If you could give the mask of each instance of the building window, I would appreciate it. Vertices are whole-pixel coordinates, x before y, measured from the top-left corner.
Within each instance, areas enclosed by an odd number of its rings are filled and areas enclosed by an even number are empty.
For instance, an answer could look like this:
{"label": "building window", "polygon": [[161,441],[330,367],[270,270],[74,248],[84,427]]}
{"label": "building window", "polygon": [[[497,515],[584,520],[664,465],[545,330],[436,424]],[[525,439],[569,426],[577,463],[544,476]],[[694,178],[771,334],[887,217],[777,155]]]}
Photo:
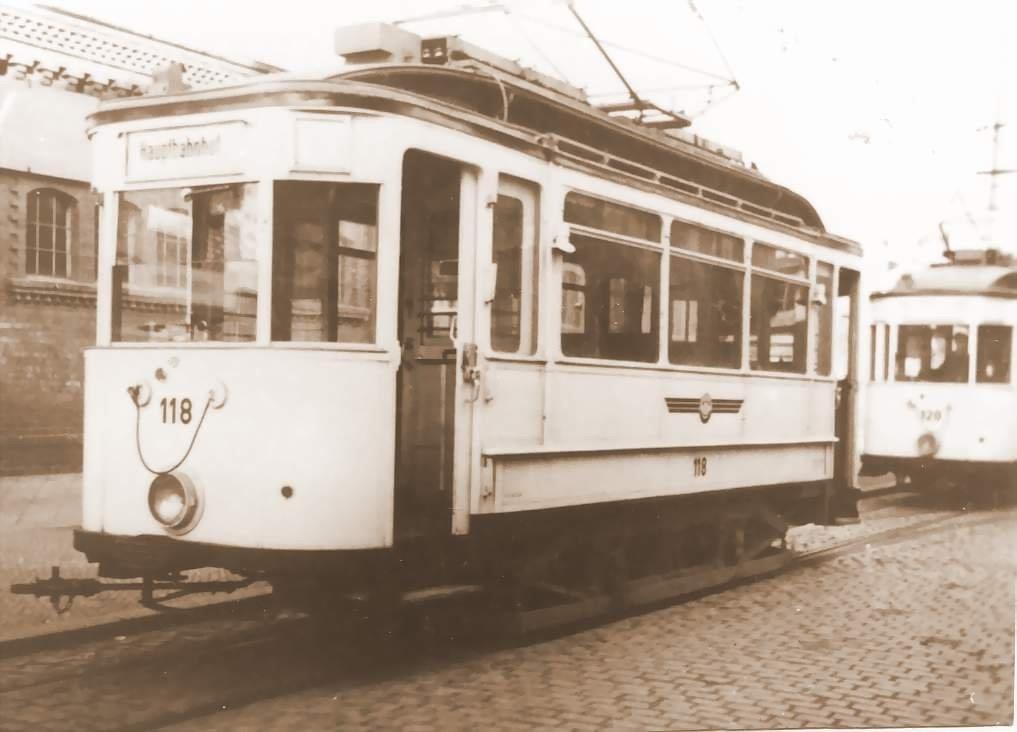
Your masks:
{"label": "building window", "polygon": [[352,343],[372,343],[375,339],[377,256],[377,186],[361,184],[338,184],[286,181],[275,184],[275,232],[273,245],[272,336],[273,341],[306,341]]}
{"label": "building window", "polygon": [[67,194],[53,189],[37,189],[28,193],[26,237],[26,274],[65,278],[70,277],[70,259],[73,232],[72,219],[76,200]]}
{"label": "building window", "polygon": [[1010,383],[1010,361],[1012,337],[1012,330],[1011,326],[993,325],[980,325],[978,329],[977,358],[977,383]]}
{"label": "building window", "polygon": [[156,285],[172,287],[183,287],[186,283],[187,261],[187,254],[189,247],[188,237],[178,234],[157,230],[155,232],[156,248]]}

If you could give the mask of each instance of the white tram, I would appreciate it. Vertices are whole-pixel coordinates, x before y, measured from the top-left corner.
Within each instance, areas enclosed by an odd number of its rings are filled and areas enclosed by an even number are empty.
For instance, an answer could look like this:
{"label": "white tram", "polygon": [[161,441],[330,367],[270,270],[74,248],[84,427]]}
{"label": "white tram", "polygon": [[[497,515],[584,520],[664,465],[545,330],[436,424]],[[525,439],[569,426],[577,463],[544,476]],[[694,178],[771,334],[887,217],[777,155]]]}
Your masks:
{"label": "white tram", "polygon": [[[329,577],[329,587],[420,584],[527,574],[563,561],[625,554],[632,572],[649,572],[640,551],[677,564],[715,563],[775,543],[790,523],[828,521],[853,511],[854,444],[860,247],[826,232],[812,205],[704,140],[619,119],[588,104],[581,92],[448,39],[426,39],[378,26],[337,35],[353,64],[332,75],[270,75],[219,88],[109,101],[92,117],[97,188],[102,196],[97,345],[86,352],[84,514],[75,545],[108,576],[152,576],[193,567],[219,566],[272,578]],[[836,354],[834,305],[848,303],[855,322]],[[838,384],[837,359],[850,363]]]}
{"label": "white tram", "polygon": [[1017,267],[1009,258],[992,250],[955,253],[951,262],[903,276],[891,291],[872,294],[870,382],[867,400],[863,472],[874,475],[891,471],[909,478],[915,487],[944,487],[965,480],[974,487],[994,488],[1017,483],[1017,394],[1013,382],[1014,341],[1012,332],[1017,321]]}

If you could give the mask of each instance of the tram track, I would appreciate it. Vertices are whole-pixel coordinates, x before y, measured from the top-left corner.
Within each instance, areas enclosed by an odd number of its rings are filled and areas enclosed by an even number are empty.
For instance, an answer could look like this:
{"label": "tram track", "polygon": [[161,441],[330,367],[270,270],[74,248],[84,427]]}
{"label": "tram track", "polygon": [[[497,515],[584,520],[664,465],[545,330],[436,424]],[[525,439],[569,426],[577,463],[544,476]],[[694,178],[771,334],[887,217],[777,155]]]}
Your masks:
{"label": "tram track", "polygon": [[[2,677],[32,665],[32,658],[51,654],[34,674],[0,686],[0,705],[9,710],[30,699],[43,699],[58,706],[71,690],[101,697],[105,691],[126,687],[150,702],[143,716],[100,720],[95,728],[131,730],[152,729],[205,718],[223,709],[231,709],[327,683],[340,683],[345,689],[398,675],[424,671],[508,647],[526,645],[580,631],[585,627],[634,616],[832,560],[870,547],[890,545],[941,531],[1011,520],[1017,509],[941,514],[798,553],[783,569],[741,578],[724,586],[564,624],[530,635],[490,634],[491,626],[481,623],[472,629],[454,621],[456,636],[419,630],[430,624],[448,629],[447,612],[462,620],[461,609],[448,604],[423,606],[407,611],[419,615],[415,635],[387,636],[382,629],[364,624],[331,629],[326,638],[322,636],[323,626],[302,615],[276,617],[270,620],[249,617],[245,628],[231,630],[228,616],[180,625],[175,630],[189,629],[183,637],[173,638],[174,628],[169,624],[154,632],[167,634],[161,642],[142,635],[121,641],[140,645],[125,654],[104,652],[98,645],[113,636],[80,640],[64,649],[63,657],[53,648],[2,661]],[[0,729],[19,729],[0,722]]]}

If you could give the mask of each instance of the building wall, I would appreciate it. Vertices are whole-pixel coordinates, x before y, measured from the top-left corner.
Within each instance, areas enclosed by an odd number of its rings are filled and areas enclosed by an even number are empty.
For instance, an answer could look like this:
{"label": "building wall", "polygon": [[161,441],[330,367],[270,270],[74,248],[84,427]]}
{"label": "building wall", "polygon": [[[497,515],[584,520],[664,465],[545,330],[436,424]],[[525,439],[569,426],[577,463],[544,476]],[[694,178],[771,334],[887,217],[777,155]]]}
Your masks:
{"label": "building wall", "polygon": [[[62,167],[54,169],[39,167],[52,161],[52,147],[27,149],[52,132],[22,118],[20,128],[9,128],[12,105],[0,104],[0,141],[15,141],[13,160],[0,161],[0,474],[80,469],[81,460],[83,348],[95,340],[95,197],[90,192],[87,169],[80,171],[81,181],[39,176],[37,171],[77,178]],[[265,64],[233,61],[140,34],[99,21],[51,8],[6,7],[0,0],[0,97],[21,90],[47,90],[102,99],[139,95],[154,87],[153,76],[170,64],[179,64],[183,82],[194,89],[279,70]],[[26,234],[29,192],[44,187],[61,191],[75,198],[70,272],[66,277],[42,277],[26,272]],[[69,110],[55,97],[38,96],[36,104],[52,105],[50,121],[68,120],[67,134],[79,136],[83,148],[88,143],[77,130],[84,125],[82,119],[68,119]]]}
{"label": "building wall", "polygon": [[[0,280],[4,285],[0,298],[0,474],[46,470],[79,470],[81,459],[83,348],[95,341],[95,197],[85,183],[53,179],[0,169]],[[59,278],[25,274],[28,197],[36,189],[56,190],[73,198],[76,203],[70,221],[70,270],[67,277]]]}

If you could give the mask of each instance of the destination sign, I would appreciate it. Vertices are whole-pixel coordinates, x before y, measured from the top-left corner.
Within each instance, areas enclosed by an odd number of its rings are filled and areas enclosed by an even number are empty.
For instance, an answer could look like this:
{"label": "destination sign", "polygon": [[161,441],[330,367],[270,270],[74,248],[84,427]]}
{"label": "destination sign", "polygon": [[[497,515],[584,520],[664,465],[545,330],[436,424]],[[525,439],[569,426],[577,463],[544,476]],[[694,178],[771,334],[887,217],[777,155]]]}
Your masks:
{"label": "destination sign", "polygon": [[242,121],[217,124],[132,132],[127,134],[126,176],[129,180],[138,181],[230,175],[242,172],[242,153],[245,147],[248,131]]}

